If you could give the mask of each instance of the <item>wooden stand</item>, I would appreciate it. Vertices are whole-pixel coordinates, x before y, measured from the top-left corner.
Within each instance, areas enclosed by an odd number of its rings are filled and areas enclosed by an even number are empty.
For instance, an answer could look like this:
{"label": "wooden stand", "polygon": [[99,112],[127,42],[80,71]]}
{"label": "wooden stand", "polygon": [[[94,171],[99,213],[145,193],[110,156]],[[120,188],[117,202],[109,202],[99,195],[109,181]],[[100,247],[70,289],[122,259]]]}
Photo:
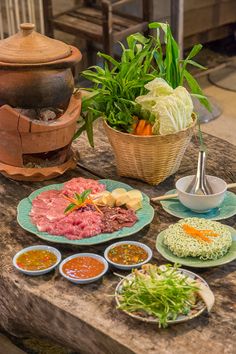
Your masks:
{"label": "wooden stand", "polygon": [[83,5],[78,5],[64,12],[53,16],[53,8],[51,0],[43,0],[43,4],[45,24],[45,29],[46,35],[53,37],[53,33],[55,29],[86,39],[88,54],[88,66],[94,64],[92,57],[92,50],[95,45],[99,43],[102,45],[102,51],[112,56],[113,54],[113,47],[116,42],[121,41],[129,35],[133,33],[140,32],[148,33],[148,23],[151,22],[153,11],[153,0],[142,0],[142,19],[131,14],[127,14],[120,11],[124,5],[137,2],[136,3],[138,7],[139,2],[134,0],[119,0],[115,1],[107,0],[96,1],[92,0],[87,0],[83,1]]}
{"label": "wooden stand", "polygon": [[75,155],[71,151],[71,157],[63,164],[56,166],[52,167],[38,168],[31,168],[17,167],[10,165],[5,164],[0,162],[0,172],[6,177],[14,180],[23,181],[33,181],[31,182],[42,181],[52,179],[59,176],[63,174],[67,171],[75,168],[77,163],[77,159]]}
{"label": "wooden stand", "polygon": [[68,146],[68,151],[76,128],[76,123],[80,114],[81,106],[81,100],[79,96],[72,96],[68,107],[65,113],[56,120],[49,122],[44,122],[31,119],[19,113],[8,105],[5,105],[0,108],[0,172],[10,178],[20,180],[32,180],[30,181],[50,179],[62,174],[69,169],[75,167],[76,163],[75,158],[71,152],[68,160],[59,165],[55,166],[39,168],[28,168],[23,165],[23,154],[33,154],[50,152]]}

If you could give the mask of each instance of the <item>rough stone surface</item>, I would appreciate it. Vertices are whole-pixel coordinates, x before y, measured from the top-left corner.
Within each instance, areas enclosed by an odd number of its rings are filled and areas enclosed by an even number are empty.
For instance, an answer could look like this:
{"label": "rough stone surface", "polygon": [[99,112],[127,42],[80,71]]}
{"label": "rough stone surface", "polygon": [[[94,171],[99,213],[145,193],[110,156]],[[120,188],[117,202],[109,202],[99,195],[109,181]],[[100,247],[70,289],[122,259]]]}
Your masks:
{"label": "rough stone surface", "polygon": [[[236,261],[220,267],[203,270],[194,270],[208,281],[216,297],[216,303],[210,315],[206,313],[191,321],[164,329],[159,329],[155,326],[142,323],[130,318],[116,309],[112,295],[118,280],[111,271],[99,282],[82,286],[73,285],[61,277],[57,271],[38,277],[24,276],[13,269],[12,258],[17,251],[26,246],[43,243],[37,237],[21,229],[16,220],[16,209],[18,202],[34,190],[47,184],[63,182],[75,176],[96,177],[119,179],[145,192],[150,196],[157,196],[174,187],[174,181],[180,177],[194,172],[197,159],[197,144],[195,138],[188,148],[178,173],[156,187],[152,187],[139,181],[117,177],[115,170],[115,164],[112,152],[100,124],[98,124],[95,138],[96,150],[89,147],[84,136],[80,138],[76,144],[80,154],[80,167],[75,171],[66,173],[63,177],[42,183],[25,183],[8,180],[1,175],[0,180],[0,314],[0,325],[8,331],[17,334],[35,334],[50,338],[81,353],[110,354],[129,354],[133,353],[168,354],[207,354],[213,352],[217,354],[230,354],[234,352],[236,344],[236,300]],[[235,157],[236,149],[233,145],[205,134],[205,140],[209,151],[207,172],[225,179],[228,183],[236,181]],[[150,227],[146,227],[131,238],[145,242],[154,250],[154,261],[160,264],[166,262],[155,250],[155,240],[158,233],[177,220],[174,216],[168,215],[158,203],[155,207],[155,217]],[[108,244],[103,244],[92,247],[76,247],[57,245],[64,257],[84,250],[102,254]],[[236,228],[236,217],[222,221]]]}
{"label": "rough stone surface", "polygon": [[26,354],[26,352],[20,349],[13,344],[7,337],[0,333],[0,353],[13,354]]}

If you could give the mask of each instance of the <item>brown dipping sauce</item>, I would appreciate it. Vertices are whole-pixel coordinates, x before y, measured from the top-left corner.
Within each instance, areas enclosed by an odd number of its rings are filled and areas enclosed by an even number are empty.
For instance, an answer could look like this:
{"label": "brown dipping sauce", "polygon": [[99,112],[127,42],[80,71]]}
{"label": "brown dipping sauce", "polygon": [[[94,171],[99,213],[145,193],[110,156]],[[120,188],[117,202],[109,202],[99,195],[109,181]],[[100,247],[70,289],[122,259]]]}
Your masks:
{"label": "brown dipping sauce", "polygon": [[57,258],[55,254],[49,251],[45,250],[31,250],[22,254],[17,258],[16,263],[19,267],[25,270],[34,271],[47,269],[53,265],[57,262]]}
{"label": "brown dipping sauce", "polygon": [[68,276],[72,278],[79,278],[86,279],[90,278],[95,277],[102,273],[105,268],[104,264],[100,261],[92,257],[85,256],[81,256],[81,257],[74,258],[65,263],[62,268],[64,273]]}
{"label": "brown dipping sauce", "polygon": [[142,247],[132,244],[127,244],[129,243],[125,244],[122,244],[114,247],[109,250],[108,254],[108,258],[113,262],[119,264],[125,265],[129,265],[138,264],[143,262],[148,258],[148,254]]}

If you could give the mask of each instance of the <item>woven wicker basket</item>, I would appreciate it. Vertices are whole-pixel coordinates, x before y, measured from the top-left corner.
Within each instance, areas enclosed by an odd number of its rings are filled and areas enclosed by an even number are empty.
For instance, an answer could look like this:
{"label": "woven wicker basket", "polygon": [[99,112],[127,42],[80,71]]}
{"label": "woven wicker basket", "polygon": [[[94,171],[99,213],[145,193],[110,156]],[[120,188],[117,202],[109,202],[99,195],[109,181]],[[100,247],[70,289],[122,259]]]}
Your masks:
{"label": "woven wicker basket", "polygon": [[196,117],[194,117],[194,121],[192,125],[186,129],[177,133],[163,136],[138,136],[118,131],[112,128],[104,121],[104,126],[109,140],[113,148],[116,160],[117,173],[121,176],[131,177],[145,181],[152,185],[158,184],[177,171],[179,167],[184,154],[193,134],[194,128],[196,124]]}

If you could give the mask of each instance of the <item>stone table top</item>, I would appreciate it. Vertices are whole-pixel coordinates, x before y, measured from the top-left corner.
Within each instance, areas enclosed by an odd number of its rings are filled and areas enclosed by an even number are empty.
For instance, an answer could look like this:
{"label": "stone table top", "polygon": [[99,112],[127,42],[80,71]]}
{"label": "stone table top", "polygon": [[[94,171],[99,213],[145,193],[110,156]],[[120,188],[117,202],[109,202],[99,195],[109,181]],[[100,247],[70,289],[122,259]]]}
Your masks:
{"label": "stone table top", "polygon": [[[81,353],[110,354],[146,353],[151,354],[192,354],[220,353],[232,354],[236,349],[236,261],[220,267],[195,271],[206,279],[215,295],[216,301],[213,311],[209,314],[205,313],[193,320],[164,329],[160,329],[155,325],[138,322],[117,310],[112,295],[119,279],[110,272],[99,282],[81,286],[70,283],[61,277],[57,271],[38,277],[25,276],[12,268],[12,256],[23,247],[43,243],[37,237],[25,231],[17,224],[16,211],[18,202],[36,189],[49,184],[62,182],[76,176],[97,178],[101,177],[121,180],[145,192],[151,197],[163,194],[174,186],[174,181],[181,176],[194,173],[198,155],[197,143],[195,138],[188,147],[178,173],[154,188],[142,182],[126,178],[119,178],[116,174],[114,156],[100,125],[96,129],[95,150],[89,147],[84,135],[75,144],[81,154],[78,168],[55,180],[37,183],[11,181],[2,176],[0,178],[0,319],[0,325],[8,331],[17,334],[32,334],[51,338]],[[206,134],[205,141],[209,150],[207,172],[225,179],[227,183],[236,182],[236,172],[235,163],[236,147],[224,141]],[[160,204],[156,204],[154,221],[147,227],[131,238],[147,243],[154,251],[154,262],[162,265],[165,261],[155,249],[155,241],[158,233],[178,219],[168,214],[161,208]],[[108,243],[89,247],[78,247],[61,244],[57,246],[64,257],[85,250],[102,254]],[[236,217],[223,220],[225,224],[236,227]]]}

